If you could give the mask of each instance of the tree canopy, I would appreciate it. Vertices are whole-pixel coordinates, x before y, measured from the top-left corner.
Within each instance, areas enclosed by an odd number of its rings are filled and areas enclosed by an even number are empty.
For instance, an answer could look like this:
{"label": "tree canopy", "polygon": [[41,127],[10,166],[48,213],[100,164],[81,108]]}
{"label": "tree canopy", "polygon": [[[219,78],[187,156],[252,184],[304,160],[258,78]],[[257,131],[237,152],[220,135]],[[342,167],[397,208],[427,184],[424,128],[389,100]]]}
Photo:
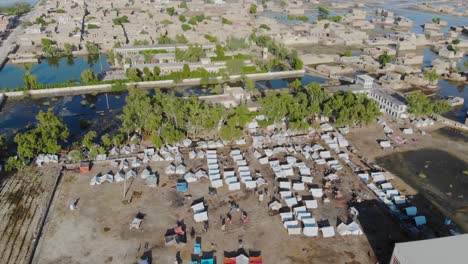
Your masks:
{"label": "tree canopy", "polygon": [[443,114],[451,110],[449,103],[445,100],[440,100],[433,102],[424,94],[419,91],[418,92],[412,93],[405,97],[408,103],[408,112],[418,117],[423,116],[434,114]]}
{"label": "tree canopy", "polygon": [[25,159],[33,158],[36,155],[41,153],[50,154],[56,154],[62,149],[61,143],[65,143],[69,135],[69,131],[60,118],[58,118],[50,108],[47,112],[41,111],[37,114],[36,119],[38,122],[34,128],[23,133],[18,133],[13,140],[18,144],[18,154],[20,158]]}

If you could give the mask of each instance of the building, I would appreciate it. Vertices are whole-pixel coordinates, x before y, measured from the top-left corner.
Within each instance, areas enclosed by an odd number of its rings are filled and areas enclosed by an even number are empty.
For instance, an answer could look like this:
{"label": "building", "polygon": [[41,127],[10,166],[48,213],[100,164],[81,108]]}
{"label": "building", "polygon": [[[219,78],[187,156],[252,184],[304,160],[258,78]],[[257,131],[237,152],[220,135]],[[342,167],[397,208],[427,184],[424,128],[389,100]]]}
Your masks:
{"label": "building", "polygon": [[396,92],[391,89],[385,88],[375,83],[373,78],[368,75],[364,74],[356,76],[356,83],[351,85],[347,85],[331,87],[327,88],[332,92],[343,91],[350,91],[354,93],[358,93],[365,94],[370,98],[376,100],[379,104],[380,111],[388,114],[395,118],[406,118],[408,117],[407,113],[408,107],[407,107],[405,98],[400,94]]}
{"label": "building", "polygon": [[453,263],[466,263],[468,259],[468,253],[467,249],[468,241],[468,234],[453,236],[431,239],[401,243],[396,243],[394,249],[391,259],[390,264],[418,264],[422,263],[426,264]]}

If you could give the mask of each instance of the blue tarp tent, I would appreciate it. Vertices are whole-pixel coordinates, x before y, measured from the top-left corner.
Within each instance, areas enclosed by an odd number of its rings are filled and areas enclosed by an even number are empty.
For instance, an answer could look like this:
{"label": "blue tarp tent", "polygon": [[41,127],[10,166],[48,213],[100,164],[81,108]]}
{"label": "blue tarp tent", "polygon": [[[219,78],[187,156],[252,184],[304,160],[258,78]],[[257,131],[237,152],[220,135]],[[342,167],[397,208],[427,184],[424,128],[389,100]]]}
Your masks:
{"label": "blue tarp tent", "polygon": [[414,219],[416,226],[418,226],[423,225],[427,223],[426,221],[426,217],[424,216],[416,216],[412,219]]}
{"label": "blue tarp tent", "polygon": [[206,259],[202,259],[200,263],[203,264],[214,264],[214,258],[210,258]]}
{"label": "blue tarp tent", "polygon": [[187,182],[183,181],[181,181],[177,183],[177,191],[180,192],[187,192],[188,188],[187,186]]}
{"label": "blue tarp tent", "polygon": [[408,216],[416,216],[417,212],[417,207],[413,206],[405,208],[405,211]]}
{"label": "blue tarp tent", "polygon": [[194,254],[198,254],[197,255],[201,254],[201,244],[197,243],[194,245]]}

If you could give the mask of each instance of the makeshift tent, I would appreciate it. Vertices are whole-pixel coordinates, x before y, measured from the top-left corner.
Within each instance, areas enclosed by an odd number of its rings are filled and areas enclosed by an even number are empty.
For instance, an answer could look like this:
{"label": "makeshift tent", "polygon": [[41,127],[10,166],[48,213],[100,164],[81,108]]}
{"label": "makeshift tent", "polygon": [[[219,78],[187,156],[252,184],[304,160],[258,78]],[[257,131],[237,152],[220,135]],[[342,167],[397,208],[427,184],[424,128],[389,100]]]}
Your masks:
{"label": "makeshift tent", "polygon": [[146,179],[148,175],[149,175],[151,174],[150,169],[149,171],[146,167],[142,172],[140,176],[141,176],[142,179]]}
{"label": "makeshift tent", "polygon": [[332,237],[335,236],[335,232],[332,226],[327,226],[320,228],[320,229],[324,238]]}
{"label": "makeshift tent", "polygon": [[178,192],[187,192],[188,188],[187,182],[184,180],[178,180],[176,188]]}
{"label": "makeshift tent", "polygon": [[114,175],[114,180],[115,182],[119,182],[124,181],[124,177],[125,177],[123,173],[124,172],[119,172]]}
{"label": "makeshift tent", "polygon": [[413,219],[414,221],[416,226],[424,225],[428,222],[426,222],[426,217],[424,216],[417,216],[413,217]]}
{"label": "makeshift tent", "polygon": [[310,191],[313,196],[314,197],[321,198],[323,196],[323,192],[322,188],[321,188],[317,186],[314,186],[310,188]]}
{"label": "makeshift tent", "polygon": [[417,212],[417,207],[413,206],[405,208],[405,211],[408,216],[416,216]]}
{"label": "makeshift tent", "polygon": [[189,172],[185,174],[184,177],[185,181],[188,183],[196,182],[198,179],[195,175],[194,173],[190,172]]}
{"label": "makeshift tent", "polygon": [[147,185],[147,186],[152,187],[156,187],[157,185],[157,178],[155,174],[152,174],[148,175],[146,179]]}
{"label": "makeshift tent", "polygon": [[202,211],[204,212],[195,213],[194,216],[195,223],[196,222],[203,222],[208,220],[208,215],[206,211]]}

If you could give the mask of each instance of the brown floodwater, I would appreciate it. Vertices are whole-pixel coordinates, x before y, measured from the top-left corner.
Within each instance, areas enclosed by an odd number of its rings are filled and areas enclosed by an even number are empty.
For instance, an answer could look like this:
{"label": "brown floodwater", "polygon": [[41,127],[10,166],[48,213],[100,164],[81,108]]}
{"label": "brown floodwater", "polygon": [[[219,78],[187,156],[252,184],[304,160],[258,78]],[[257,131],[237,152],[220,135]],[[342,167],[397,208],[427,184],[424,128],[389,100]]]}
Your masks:
{"label": "brown floodwater", "polygon": [[451,218],[455,220],[464,231],[468,233],[468,163],[449,153],[442,150],[427,148],[418,150],[391,154],[376,159],[377,163],[400,178],[441,209]]}

